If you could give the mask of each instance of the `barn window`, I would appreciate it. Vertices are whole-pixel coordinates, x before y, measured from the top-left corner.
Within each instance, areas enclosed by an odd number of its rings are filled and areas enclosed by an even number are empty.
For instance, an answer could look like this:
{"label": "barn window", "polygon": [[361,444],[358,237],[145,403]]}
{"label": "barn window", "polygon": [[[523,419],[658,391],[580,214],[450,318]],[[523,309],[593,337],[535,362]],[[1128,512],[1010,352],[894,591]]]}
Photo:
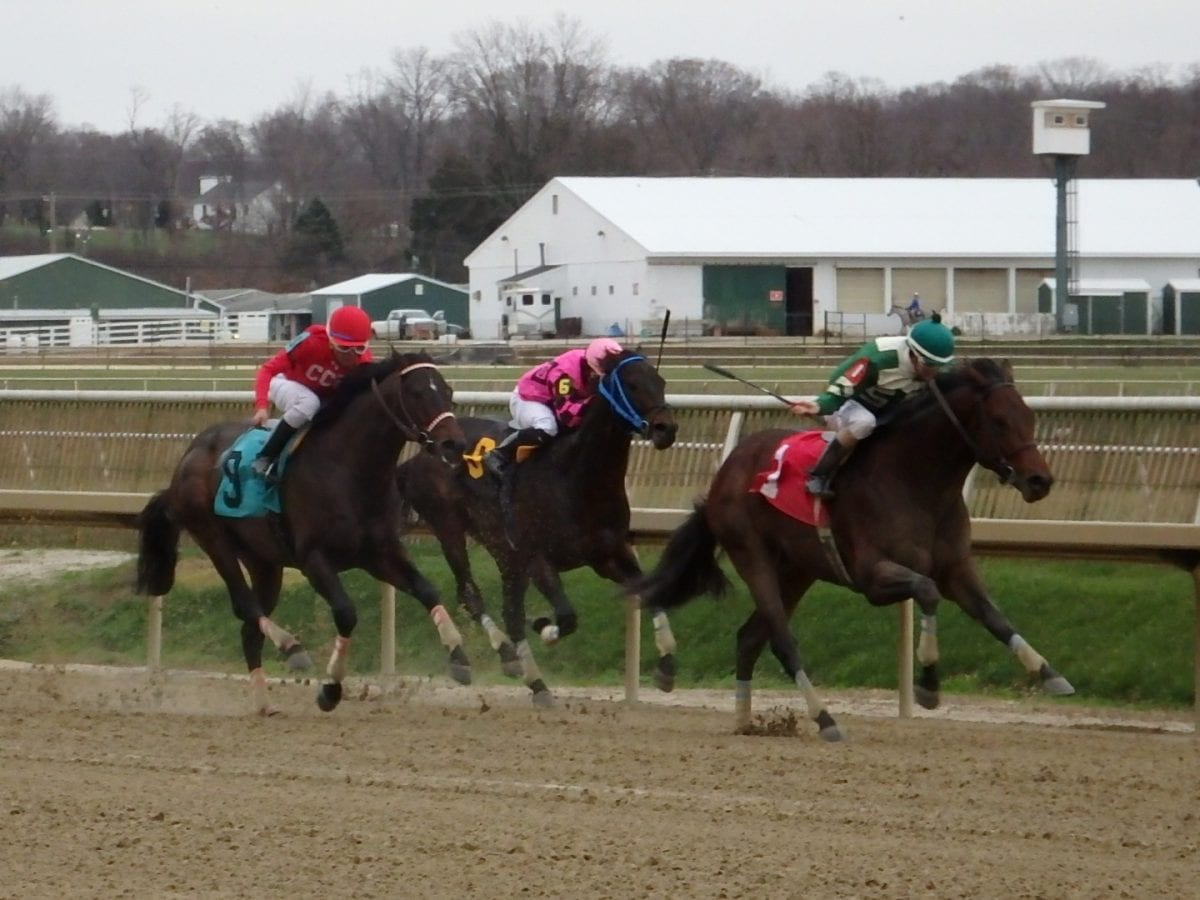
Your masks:
{"label": "barn window", "polygon": [[639,293],[639,283],[634,282],[632,286],[632,294],[636,297]]}
{"label": "barn window", "polygon": [[558,204],[559,199],[557,193],[552,196],[552,214],[557,215],[559,203]]}
{"label": "barn window", "polygon": [[424,284],[418,282],[414,287],[414,294],[418,296],[422,296],[424,292]]}
{"label": "barn window", "polygon": [[578,286],[573,286],[572,289],[572,296],[578,296]]}
{"label": "barn window", "polygon": [[591,285],[591,295],[596,297],[597,293],[597,289],[595,285]]}
{"label": "barn window", "polygon": [[610,284],[608,287],[608,293],[610,296],[614,294],[615,290],[614,286]]}

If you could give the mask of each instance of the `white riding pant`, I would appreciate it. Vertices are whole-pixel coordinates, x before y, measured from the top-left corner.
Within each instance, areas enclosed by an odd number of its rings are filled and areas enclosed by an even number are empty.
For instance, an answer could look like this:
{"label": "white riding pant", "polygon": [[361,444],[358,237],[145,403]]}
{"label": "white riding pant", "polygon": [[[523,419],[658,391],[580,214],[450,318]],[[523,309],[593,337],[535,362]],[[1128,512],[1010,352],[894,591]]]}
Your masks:
{"label": "white riding pant", "polygon": [[852,399],[846,401],[838,410],[826,417],[826,424],[835,431],[847,430],[859,441],[873,433],[877,423],[876,416],[868,409]]}
{"label": "white riding pant", "polygon": [[511,427],[518,430],[525,428],[536,428],[552,436],[556,435],[558,431],[558,422],[551,408],[547,405],[538,401],[528,400],[520,397],[518,390],[514,390],[510,397]]}
{"label": "white riding pant", "polygon": [[320,399],[313,391],[304,385],[286,378],[283,374],[276,374],[269,383],[268,396],[271,403],[281,411],[281,418],[294,428],[300,428],[311,420],[320,406]]}

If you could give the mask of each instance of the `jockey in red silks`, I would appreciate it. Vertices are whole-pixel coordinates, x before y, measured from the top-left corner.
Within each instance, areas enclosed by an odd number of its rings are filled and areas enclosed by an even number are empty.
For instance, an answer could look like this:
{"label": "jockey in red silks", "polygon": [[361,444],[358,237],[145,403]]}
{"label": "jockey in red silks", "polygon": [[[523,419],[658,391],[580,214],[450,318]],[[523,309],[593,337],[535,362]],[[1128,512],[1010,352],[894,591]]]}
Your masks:
{"label": "jockey in red silks", "polygon": [[515,458],[518,447],[523,445],[542,446],[561,430],[577,427],[588,404],[595,395],[606,357],[623,353],[620,343],[610,338],[597,338],[584,349],[572,349],[527,371],[518,381],[510,397],[511,428],[515,430],[486,455],[483,465],[496,477],[503,478]]}
{"label": "jockey in red silks", "polygon": [[371,334],[370,318],[360,307],[341,306],[333,312],[327,325],[311,325],[260,367],[256,376],[253,421],[258,428],[266,424],[271,403],[280,411],[282,417],[250,468],[260,477],[269,478],[275,462],[288,440],[315,415],[321,401],[333,392],[347,373],[363,363],[373,361],[368,345]]}

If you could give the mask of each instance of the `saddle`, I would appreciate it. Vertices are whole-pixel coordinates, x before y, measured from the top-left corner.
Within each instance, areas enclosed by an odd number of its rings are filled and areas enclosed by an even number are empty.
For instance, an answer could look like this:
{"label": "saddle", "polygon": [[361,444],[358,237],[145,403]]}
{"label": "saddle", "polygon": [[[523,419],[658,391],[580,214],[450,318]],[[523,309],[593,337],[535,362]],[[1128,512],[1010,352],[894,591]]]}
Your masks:
{"label": "saddle", "polygon": [[276,480],[271,483],[253,473],[250,466],[271,434],[271,424],[266,427],[251,427],[240,435],[219,457],[216,468],[223,474],[214,498],[214,512],[219,516],[234,518],[264,517],[269,513],[280,513],[279,484],[284,476],[289,459],[308,431],[307,426],[299,431],[284,448],[275,464]]}

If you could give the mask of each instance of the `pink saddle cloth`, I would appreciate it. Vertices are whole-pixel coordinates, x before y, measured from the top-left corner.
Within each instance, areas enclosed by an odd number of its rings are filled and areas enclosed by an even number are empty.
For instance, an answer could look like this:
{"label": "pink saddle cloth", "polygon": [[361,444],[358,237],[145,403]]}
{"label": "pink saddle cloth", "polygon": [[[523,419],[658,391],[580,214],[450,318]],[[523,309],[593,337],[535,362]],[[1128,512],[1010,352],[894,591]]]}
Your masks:
{"label": "pink saddle cloth", "polygon": [[775,449],[772,467],[757,474],[751,482],[750,491],[760,493],[777,509],[789,516],[810,525],[821,527],[828,527],[828,513],[825,505],[807,491],[805,486],[809,471],[824,450],[826,443],[822,431],[814,430],[795,433],[784,438]]}

